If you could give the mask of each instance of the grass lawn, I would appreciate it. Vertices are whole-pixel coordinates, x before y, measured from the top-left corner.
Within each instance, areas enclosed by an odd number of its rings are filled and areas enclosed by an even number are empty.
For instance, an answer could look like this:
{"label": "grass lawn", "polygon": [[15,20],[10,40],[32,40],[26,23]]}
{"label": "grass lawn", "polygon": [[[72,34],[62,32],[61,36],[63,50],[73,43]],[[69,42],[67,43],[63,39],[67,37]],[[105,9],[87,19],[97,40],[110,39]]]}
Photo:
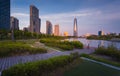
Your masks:
{"label": "grass lawn", "polygon": [[30,40],[18,40],[14,41],[14,42],[9,40],[1,41],[0,42],[0,57],[16,56],[23,55],[34,54],[43,53],[47,53],[47,49],[46,49],[43,47],[35,47],[33,46],[37,40],[32,40],[34,39]]}
{"label": "grass lawn", "polygon": [[81,64],[76,67],[69,70],[64,73],[64,76],[120,76],[120,71],[119,70],[115,70],[100,64],[95,63],[88,61],[84,60]]}

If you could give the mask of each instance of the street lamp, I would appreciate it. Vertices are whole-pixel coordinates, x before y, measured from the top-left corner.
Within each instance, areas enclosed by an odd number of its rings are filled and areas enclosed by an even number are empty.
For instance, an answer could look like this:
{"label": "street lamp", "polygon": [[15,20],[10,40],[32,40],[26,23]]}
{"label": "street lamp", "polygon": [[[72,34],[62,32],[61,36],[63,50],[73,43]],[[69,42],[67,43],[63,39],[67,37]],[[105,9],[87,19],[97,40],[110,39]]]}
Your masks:
{"label": "street lamp", "polygon": [[11,31],[11,36],[13,42],[14,40],[14,30],[12,26]]}

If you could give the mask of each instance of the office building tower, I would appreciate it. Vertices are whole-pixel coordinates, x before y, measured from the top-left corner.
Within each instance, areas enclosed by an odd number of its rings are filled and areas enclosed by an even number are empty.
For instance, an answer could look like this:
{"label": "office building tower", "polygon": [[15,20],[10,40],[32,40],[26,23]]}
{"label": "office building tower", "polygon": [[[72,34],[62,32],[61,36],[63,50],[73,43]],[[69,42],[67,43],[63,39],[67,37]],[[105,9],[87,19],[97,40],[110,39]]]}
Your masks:
{"label": "office building tower", "polygon": [[102,31],[98,31],[98,36],[103,36],[104,34],[104,32]]}
{"label": "office building tower", "polygon": [[23,31],[28,32],[29,30],[29,28],[28,27],[24,27],[23,30]]}
{"label": "office building tower", "polygon": [[16,18],[12,16],[10,22],[11,25],[10,26],[11,31],[12,29],[15,30],[19,30],[19,20]]}
{"label": "office building tower", "polygon": [[54,30],[54,34],[55,36],[59,36],[59,25],[55,25]]}
{"label": "office building tower", "polygon": [[0,29],[9,30],[10,30],[10,0],[0,0]]}
{"label": "office building tower", "polygon": [[35,33],[40,33],[41,23],[41,19],[39,17],[39,10],[33,5],[31,5],[30,8],[30,32]]}
{"label": "office building tower", "polygon": [[52,25],[50,21],[46,21],[46,34],[52,35]]}
{"label": "office building tower", "polygon": [[77,37],[78,35],[78,30],[77,23],[77,19],[75,17],[74,21],[74,25],[73,32],[74,30],[73,36]]}

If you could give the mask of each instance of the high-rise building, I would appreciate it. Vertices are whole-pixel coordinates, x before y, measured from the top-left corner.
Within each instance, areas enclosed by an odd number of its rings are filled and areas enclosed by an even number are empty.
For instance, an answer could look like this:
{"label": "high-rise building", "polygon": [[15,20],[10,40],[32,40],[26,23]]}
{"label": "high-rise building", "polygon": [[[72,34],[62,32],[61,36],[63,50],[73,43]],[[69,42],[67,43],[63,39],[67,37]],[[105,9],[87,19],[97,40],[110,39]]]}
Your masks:
{"label": "high-rise building", "polygon": [[10,30],[10,0],[0,0],[0,29]]}
{"label": "high-rise building", "polygon": [[40,33],[41,23],[41,19],[39,17],[39,11],[34,5],[30,5],[30,32],[34,33],[32,32],[39,33]]}
{"label": "high-rise building", "polygon": [[102,31],[98,31],[98,36],[100,36],[104,35],[104,32]]}
{"label": "high-rise building", "polygon": [[10,29],[17,30],[19,30],[19,20],[16,18],[12,16],[10,22],[11,26],[10,24]]}
{"label": "high-rise building", "polygon": [[50,21],[46,21],[46,34],[52,35],[52,23]]}
{"label": "high-rise building", "polygon": [[73,32],[74,30],[73,36],[77,37],[78,35],[78,30],[77,23],[77,19],[75,17],[74,22],[74,27]]}
{"label": "high-rise building", "polygon": [[54,34],[55,36],[59,36],[59,25],[55,25],[54,30]]}
{"label": "high-rise building", "polygon": [[28,27],[24,27],[23,30],[24,31],[28,32],[29,30],[29,28]]}

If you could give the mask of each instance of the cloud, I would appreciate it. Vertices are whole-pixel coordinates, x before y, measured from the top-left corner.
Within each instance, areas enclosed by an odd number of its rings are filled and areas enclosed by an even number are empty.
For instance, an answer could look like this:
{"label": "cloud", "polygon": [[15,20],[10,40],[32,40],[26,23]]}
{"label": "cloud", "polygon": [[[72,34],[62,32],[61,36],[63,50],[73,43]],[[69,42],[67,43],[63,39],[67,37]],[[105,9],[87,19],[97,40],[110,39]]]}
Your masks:
{"label": "cloud", "polygon": [[[79,29],[80,35],[86,33],[94,33],[96,30],[96,32],[100,29],[99,26],[99,25],[112,25],[111,23],[113,22],[111,21],[118,19],[116,20],[120,19],[120,11],[116,12],[110,12],[107,10],[102,10],[98,9],[100,10],[88,9],[90,10],[79,10],[71,12],[63,13],[49,14],[45,15],[41,15],[40,17],[42,21],[41,27],[41,31],[44,32],[45,32],[46,26],[46,20],[50,20],[51,21],[53,25],[58,24],[60,25],[60,30],[62,34],[64,31],[68,31],[72,36],[73,31],[70,30],[73,30],[73,23],[74,17],[77,17],[78,21],[78,25],[80,30]],[[17,17],[20,21],[20,25],[21,29],[24,27],[29,25],[29,14],[27,13],[12,13],[12,17],[13,16]],[[90,31],[92,32],[89,32]]]}
{"label": "cloud", "polygon": [[44,15],[39,17],[46,19],[57,19],[64,18],[73,17],[77,17],[88,16],[92,14],[88,12],[83,12],[83,13],[78,11],[76,12],[77,11],[73,12],[63,13],[52,14]]}
{"label": "cloud", "polygon": [[29,14],[25,13],[13,13],[10,15],[17,17],[29,17]]}

